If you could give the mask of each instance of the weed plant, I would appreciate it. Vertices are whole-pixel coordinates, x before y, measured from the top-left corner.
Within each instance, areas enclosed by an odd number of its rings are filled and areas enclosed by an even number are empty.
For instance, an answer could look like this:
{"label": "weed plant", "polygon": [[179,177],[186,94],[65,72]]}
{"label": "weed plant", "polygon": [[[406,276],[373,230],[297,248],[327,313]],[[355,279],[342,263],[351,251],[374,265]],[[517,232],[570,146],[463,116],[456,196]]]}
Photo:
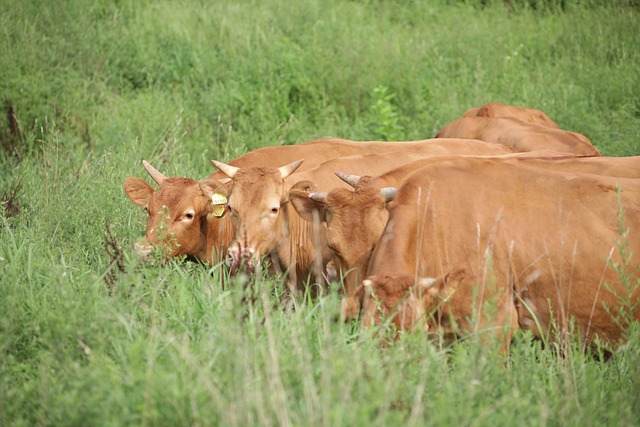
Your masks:
{"label": "weed plant", "polygon": [[468,109],[493,101],[542,109],[563,128],[586,134],[604,155],[640,155],[640,19],[637,1],[472,1],[285,0],[192,2],[135,0],[130,1],[0,1],[0,93],[3,109],[0,130],[0,425],[520,425],[637,425],[640,421],[640,332],[636,323],[629,326],[628,344],[606,361],[572,343],[562,357],[525,333],[518,335],[507,358],[499,357],[468,339],[446,349],[429,343],[419,334],[407,335],[386,349],[354,325],[335,322],[340,306],[335,290],[315,301],[304,300],[292,311],[281,310],[282,279],[267,277],[252,281],[223,278],[224,270],[176,260],[162,266],[139,264],[132,252],[132,245],[144,232],[144,215],[123,195],[122,184],[127,175],[146,176],[140,161],[146,159],[168,176],[204,177],[213,172],[209,159],[227,160],[264,145],[293,144],[331,135],[356,140],[407,140],[427,138]]}

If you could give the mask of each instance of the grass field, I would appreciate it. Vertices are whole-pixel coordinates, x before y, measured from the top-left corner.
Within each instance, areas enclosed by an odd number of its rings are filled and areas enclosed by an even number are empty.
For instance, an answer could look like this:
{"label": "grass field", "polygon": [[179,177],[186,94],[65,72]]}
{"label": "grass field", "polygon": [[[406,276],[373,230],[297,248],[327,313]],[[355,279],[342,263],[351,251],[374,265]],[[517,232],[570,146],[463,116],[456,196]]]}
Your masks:
{"label": "grass field", "polygon": [[336,293],[286,313],[277,306],[283,284],[270,277],[251,285],[239,279],[222,286],[218,270],[191,263],[172,262],[162,267],[138,264],[131,244],[144,233],[144,214],[127,199],[121,187],[126,176],[147,176],[140,163],[144,158],[166,174],[200,179],[214,172],[209,159],[228,160],[260,146],[297,143],[331,135],[356,140],[408,140],[432,137],[438,129],[470,108],[494,101],[542,109],[563,128],[585,134],[603,154],[613,156],[640,155],[640,9],[637,1],[517,0],[512,1],[310,0],[216,1],[74,0],[65,2],[0,0],[0,92],[3,112],[0,127],[0,426],[63,425],[242,425],[526,425],[619,426],[640,425],[640,329],[629,330],[629,343],[609,360],[581,351],[579,341],[567,343],[561,356],[526,334],[518,335],[507,358],[479,346],[473,337],[448,349],[432,344],[419,335],[405,336],[387,349],[353,326],[333,321],[340,306]]}

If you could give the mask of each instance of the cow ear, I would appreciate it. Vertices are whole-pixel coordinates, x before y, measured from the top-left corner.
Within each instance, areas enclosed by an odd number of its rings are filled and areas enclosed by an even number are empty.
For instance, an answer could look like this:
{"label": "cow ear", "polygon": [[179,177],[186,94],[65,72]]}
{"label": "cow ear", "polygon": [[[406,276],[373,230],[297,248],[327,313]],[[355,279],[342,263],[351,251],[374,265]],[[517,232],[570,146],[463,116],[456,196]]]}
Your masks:
{"label": "cow ear", "polygon": [[127,195],[134,204],[144,207],[147,206],[149,199],[154,191],[152,187],[145,181],[140,178],[136,177],[127,177],[124,182],[123,187]]}
{"label": "cow ear", "polygon": [[492,107],[492,103],[488,103],[486,104],[485,104],[481,107],[477,109],[477,111],[475,115],[478,117],[487,117],[492,118],[490,117],[495,117],[495,113],[493,108]]}
{"label": "cow ear", "polygon": [[299,215],[305,220],[310,222],[314,222],[314,217],[319,219],[322,222],[326,222],[326,214],[325,216],[326,206],[325,201],[326,193],[318,193],[293,187],[289,191],[289,200]]}
{"label": "cow ear", "polygon": [[228,200],[228,189],[225,183],[219,180],[208,178],[199,182],[200,189],[205,196],[209,199],[211,203],[207,203],[206,208],[206,212],[212,214],[217,217],[223,217],[227,210]]}
{"label": "cow ear", "polygon": [[225,183],[215,179],[209,178],[200,181],[199,184],[200,188],[205,196],[210,199],[217,194],[223,195],[224,197],[228,197],[228,189]]}
{"label": "cow ear", "polygon": [[418,278],[418,285],[422,291],[434,298],[444,302],[451,297],[458,287],[466,274],[465,269],[458,269],[437,278]]}
{"label": "cow ear", "polygon": [[317,187],[316,183],[310,180],[303,180],[295,183],[291,188],[291,190],[300,190],[306,192],[313,192],[317,191]]}

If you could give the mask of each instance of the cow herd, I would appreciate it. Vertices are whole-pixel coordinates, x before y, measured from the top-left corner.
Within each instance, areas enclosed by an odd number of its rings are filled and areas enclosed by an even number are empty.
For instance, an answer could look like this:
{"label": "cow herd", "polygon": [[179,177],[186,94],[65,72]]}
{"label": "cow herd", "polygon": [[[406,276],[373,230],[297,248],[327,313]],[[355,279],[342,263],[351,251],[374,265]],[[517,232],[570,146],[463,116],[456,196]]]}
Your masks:
{"label": "cow herd", "polygon": [[135,248],[142,257],[158,246],[166,258],[184,256],[212,265],[226,263],[232,276],[241,271],[250,273],[265,265],[285,275],[289,295],[293,298],[305,291],[319,297],[330,286],[340,286],[344,319],[359,319],[362,327],[390,326],[394,332],[423,330],[455,336],[476,334],[507,349],[515,330],[527,330],[544,339],[573,335],[586,345],[598,340],[615,349],[630,322],[640,320],[640,157],[603,157],[585,136],[560,129],[543,111],[491,103],[472,109],[440,130],[433,139],[408,142],[360,142],[329,138],[291,146],[273,146],[257,149],[227,163],[211,160],[217,171],[203,180],[165,176],[144,160],[143,164],[158,189],[137,177],[126,178],[123,188],[130,199],[147,211],[146,237]]}

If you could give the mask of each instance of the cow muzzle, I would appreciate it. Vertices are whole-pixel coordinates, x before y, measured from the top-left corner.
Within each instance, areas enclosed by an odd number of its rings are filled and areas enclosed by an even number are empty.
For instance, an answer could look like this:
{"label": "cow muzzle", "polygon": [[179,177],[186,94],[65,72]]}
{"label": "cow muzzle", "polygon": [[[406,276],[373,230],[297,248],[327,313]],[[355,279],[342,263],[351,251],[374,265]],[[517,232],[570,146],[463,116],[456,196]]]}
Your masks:
{"label": "cow muzzle", "polygon": [[134,250],[136,254],[141,261],[146,263],[153,264],[154,262],[153,257],[149,256],[154,247],[144,238],[134,243]]}
{"label": "cow muzzle", "polygon": [[256,254],[254,248],[241,248],[234,246],[229,248],[225,262],[230,270],[230,274],[234,275],[240,272],[244,272],[248,274],[254,273],[259,265],[259,258]]}

